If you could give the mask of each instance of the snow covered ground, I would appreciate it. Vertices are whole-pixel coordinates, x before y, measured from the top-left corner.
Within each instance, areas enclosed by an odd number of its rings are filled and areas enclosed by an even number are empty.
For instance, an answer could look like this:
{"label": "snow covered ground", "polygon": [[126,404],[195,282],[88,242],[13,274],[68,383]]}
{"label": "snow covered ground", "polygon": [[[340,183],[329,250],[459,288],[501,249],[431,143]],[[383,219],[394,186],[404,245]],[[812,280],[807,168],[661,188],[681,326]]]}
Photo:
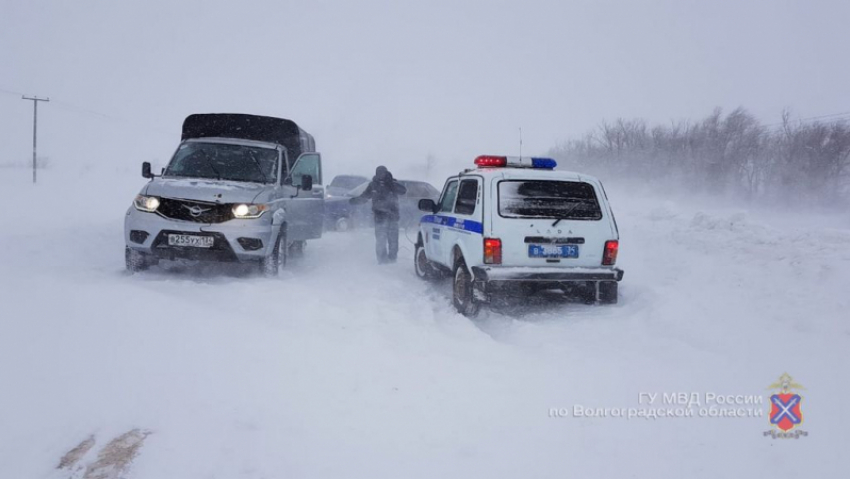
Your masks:
{"label": "snow covered ground", "polygon": [[[25,169],[0,169],[0,452],[0,476],[12,478],[81,478],[108,441],[136,429],[148,434],[125,475],[129,478],[436,477],[847,477],[842,455],[848,450],[847,369],[850,364],[850,217],[759,212],[641,195],[607,185],[621,231],[620,265],[626,272],[619,305],[604,307],[549,300],[468,320],[456,314],[450,306],[448,283],[435,287],[418,281],[412,271],[412,250],[406,239],[398,265],[376,266],[370,232],[330,233],[308,247],[306,257],[273,281],[232,269],[217,271],[199,267],[126,275],[123,266],[122,216],[144,180],[131,170],[45,171],[34,188]],[[660,403],[664,393],[768,396],[767,387],[786,371],[802,386],[805,437],[795,440],[764,437],[770,428],[766,414],[759,417],[573,417],[573,408],[681,407]],[[95,445],[71,468],[57,469],[61,456],[92,435]],[[641,393],[659,393],[654,404],[640,403]],[[767,404],[732,406],[768,410]]]}

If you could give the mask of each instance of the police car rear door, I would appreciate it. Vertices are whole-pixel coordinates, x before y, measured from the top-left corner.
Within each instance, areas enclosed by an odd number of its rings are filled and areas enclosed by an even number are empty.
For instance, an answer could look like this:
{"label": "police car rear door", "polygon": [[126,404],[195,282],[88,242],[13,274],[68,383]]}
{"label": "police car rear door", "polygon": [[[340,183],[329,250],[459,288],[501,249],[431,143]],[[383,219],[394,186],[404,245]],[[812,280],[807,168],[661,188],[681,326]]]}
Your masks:
{"label": "police car rear door", "polygon": [[495,202],[492,216],[494,235],[502,240],[503,264],[514,266],[541,266],[598,267],[601,263],[605,240],[611,239],[612,234],[606,208],[602,207],[603,195],[594,185],[579,178],[564,178],[552,173],[551,177],[511,175],[494,179],[491,187]]}

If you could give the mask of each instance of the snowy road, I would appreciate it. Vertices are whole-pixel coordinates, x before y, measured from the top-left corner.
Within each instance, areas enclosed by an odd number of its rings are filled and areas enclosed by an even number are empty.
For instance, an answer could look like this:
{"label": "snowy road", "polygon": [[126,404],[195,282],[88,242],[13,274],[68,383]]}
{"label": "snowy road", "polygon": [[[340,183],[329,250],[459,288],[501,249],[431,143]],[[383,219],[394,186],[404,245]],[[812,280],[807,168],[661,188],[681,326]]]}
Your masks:
{"label": "snowy road", "polygon": [[[621,231],[620,265],[626,272],[618,306],[602,307],[551,301],[470,321],[452,311],[447,283],[433,288],[414,277],[407,240],[398,265],[376,266],[369,231],[328,235],[308,247],[306,257],[273,281],[229,270],[208,275],[203,268],[128,275],[123,272],[122,216],[141,182],[123,171],[73,173],[74,183],[46,173],[37,188],[27,184],[26,170],[0,170],[0,367],[0,470],[9,478],[82,478],[104,443],[133,429],[150,432],[125,475],[129,478],[424,477],[842,477],[841,455],[850,447],[850,421],[841,406],[850,391],[846,371],[850,363],[850,219],[745,212],[629,195],[608,185]],[[551,409],[677,406],[639,403],[640,393],[685,393],[767,396],[769,385],[786,371],[804,386],[804,439],[767,439],[768,417],[552,417]],[[75,468],[56,470],[62,455],[92,434],[96,443]]]}

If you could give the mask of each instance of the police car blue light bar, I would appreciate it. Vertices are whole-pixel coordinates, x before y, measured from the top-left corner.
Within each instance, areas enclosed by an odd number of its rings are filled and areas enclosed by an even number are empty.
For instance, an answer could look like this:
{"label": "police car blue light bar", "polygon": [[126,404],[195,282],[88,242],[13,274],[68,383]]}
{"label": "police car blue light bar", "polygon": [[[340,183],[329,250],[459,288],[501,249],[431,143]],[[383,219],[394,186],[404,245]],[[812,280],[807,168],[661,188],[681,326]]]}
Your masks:
{"label": "police car blue light bar", "polygon": [[553,159],[549,158],[535,157],[531,158],[533,168],[549,169],[553,169],[557,166],[557,162]]}

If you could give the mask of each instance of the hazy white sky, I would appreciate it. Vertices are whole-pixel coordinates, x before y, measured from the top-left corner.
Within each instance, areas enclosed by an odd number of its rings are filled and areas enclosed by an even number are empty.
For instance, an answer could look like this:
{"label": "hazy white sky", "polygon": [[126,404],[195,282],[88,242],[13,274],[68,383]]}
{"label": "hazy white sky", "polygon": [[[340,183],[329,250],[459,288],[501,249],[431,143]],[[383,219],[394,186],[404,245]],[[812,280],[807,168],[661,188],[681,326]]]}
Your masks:
{"label": "hazy white sky", "polygon": [[0,162],[25,161],[31,153],[32,104],[9,92],[50,96],[53,102],[40,105],[40,152],[56,164],[133,164],[146,160],[167,160],[179,140],[181,120],[192,112],[247,112],[292,118],[315,136],[331,174],[346,169],[369,172],[378,162],[391,165],[422,160],[429,154],[466,161],[480,153],[518,153],[518,127],[524,128],[524,152],[542,153],[559,141],[582,133],[604,119],[639,116],[657,121],[702,116],[718,106],[728,109],[743,105],[770,122],[787,106],[802,117],[850,111],[850,67],[847,50],[850,2],[801,0],[513,1],[252,1],[100,1],[0,0],[0,90],[0,140]]}

